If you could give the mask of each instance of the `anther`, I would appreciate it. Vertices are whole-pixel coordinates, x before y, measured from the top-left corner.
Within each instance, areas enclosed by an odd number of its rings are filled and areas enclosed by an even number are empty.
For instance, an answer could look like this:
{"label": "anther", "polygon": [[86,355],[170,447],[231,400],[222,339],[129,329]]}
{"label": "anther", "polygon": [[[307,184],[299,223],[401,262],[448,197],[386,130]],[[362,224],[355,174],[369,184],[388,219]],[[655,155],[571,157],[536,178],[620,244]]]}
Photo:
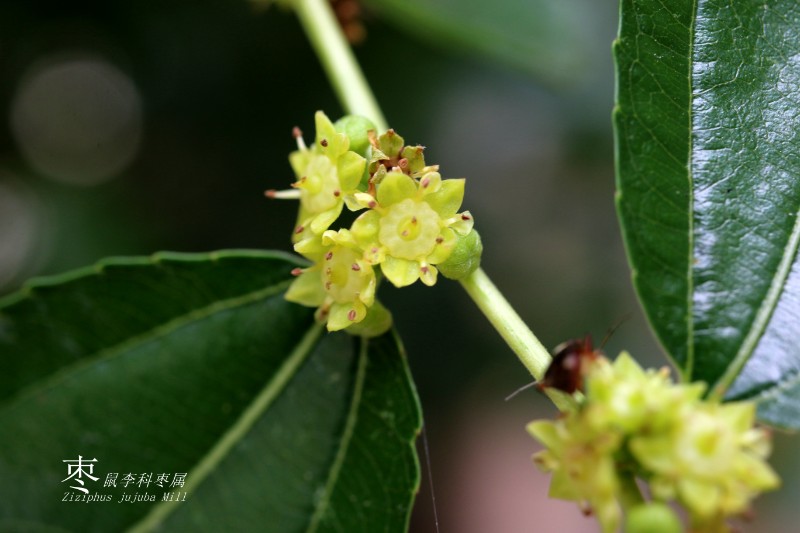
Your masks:
{"label": "anther", "polygon": [[295,234],[299,234],[303,232],[304,231],[304,227],[301,225],[297,227],[295,231]]}
{"label": "anther", "polygon": [[369,208],[375,208],[377,206],[377,202],[376,202],[373,200],[369,202],[368,205]]}
{"label": "anther", "polygon": [[331,287],[332,282],[331,281],[327,281],[325,284],[325,289],[329,291]]}
{"label": "anther", "polygon": [[416,216],[412,216],[411,223],[413,224],[417,224],[417,220]]}
{"label": "anther", "polygon": [[401,170],[405,170],[409,167],[409,163],[407,158],[402,158],[397,162],[398,166]]}
{"label": "anther", "polygon": [[299,127],[295,126],[292,130],[292,136],[297,139],[298,138],[302,137],[302,132]]}
{"label": "anther", "polygon": [[295,276],[299,276],[303,273],[303,269],[299,267],[298,267],[291,270],[291,275],[297,277]]}
{"label": "anther", "polygon": [[320,143],[322,147],[327,147],[328,145],[328,141],[325,139],[321,139]]}
{"label": "anther", "polygon": [[348,313],[348,319],[351,321],[355,321],[357,315],[355,310],[353,309],[351,309]]}
{"label": "anther", "polygon": [[356,272],[361,270],[361,268],[357,263],[353,263],[351,269]]}
{"label": "anther", "polygon": [[423,188],[427,188],[430,184],[430,179],[426,177],[422,180],[421,184]]}
{"label": "anther", "polygon": [[462,213],[461,218],[462,220],[467,221],[467,220],[471,220],[471,217],[469,215],[463,214]]}
{"label": "anther", "polygon": [[441,244],[444,240],[445,239],[441,236],[437,236],[436,239],[435,238],[437,244]]}
{"label": "anther", "polygon": [[325,259],[327,260],[331,260],[333,256],[333,255],[332,251],[330,251],[325,255]]}
{"label": "anther", "polygon": [[337,189],[333,191],[333,195],[336,197],[339,197],[341,195],[341,191]]}

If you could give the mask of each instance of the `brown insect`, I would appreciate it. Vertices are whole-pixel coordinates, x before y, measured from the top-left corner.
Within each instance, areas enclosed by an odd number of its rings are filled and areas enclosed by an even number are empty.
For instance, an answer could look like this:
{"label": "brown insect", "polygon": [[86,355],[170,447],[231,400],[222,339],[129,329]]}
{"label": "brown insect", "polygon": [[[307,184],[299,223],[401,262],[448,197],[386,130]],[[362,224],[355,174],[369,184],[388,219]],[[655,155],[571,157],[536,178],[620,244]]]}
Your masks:
{"label": "brown insect", "polygon": [[544,375],[540,381],[528,384],[518,389],[506,398],[507,401],[522,391],[535,386],[540,392],[549,389],[555,389],[571,394],[578,390],[583,391],[583,385],[586,364],[604,355],[602,349],[605,344],[618,327],[627,320],[628,314],[611,327],[604,337],[599,348],[594,349],[591,335],[587,334],[585,337],[566,341],[558,345],[553,351],[553,358]]}
{"label": "brown insect", "polygon": [[557,346],[553,351],[553,358],[544,376],[535,386],[541,391],[550,388],[556,389],[571,394],[578,390],[583,390],[583,379],[585,371],[585,364],[602,356],[602,352],[593,348],[591,335],[587,335],[582,339],[571,339]]}

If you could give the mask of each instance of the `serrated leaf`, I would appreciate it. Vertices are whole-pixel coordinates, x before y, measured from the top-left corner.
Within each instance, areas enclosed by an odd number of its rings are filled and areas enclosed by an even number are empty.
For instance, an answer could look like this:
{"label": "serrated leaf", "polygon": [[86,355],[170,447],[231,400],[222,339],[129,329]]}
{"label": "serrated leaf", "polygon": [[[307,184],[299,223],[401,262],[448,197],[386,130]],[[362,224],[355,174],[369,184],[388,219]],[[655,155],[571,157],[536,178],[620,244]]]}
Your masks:
{"label": "serrated leaf", "polygon": [[[313,311],[282,299],[297,261],[281,254],[239,251],[210,254],[158,254],[152,258],[106,260],[96,267],[31,283],[20,293],[0,302],[0,354],[4,368],[0,383],[0,531],[277,531],[405,531],[419,477],[413,442],[421,423],[417,401],[399,341],[391,334],[367,341],[340,334],[325,335],[313,319]],[[91,493],[110,497],[112,502],[68,500],[80,495],[64,461],[97,459],[92,468],[97,481],[83,478]],[[157,475],[186,473],[185,486],[156,486]],[[126,494],[155,496],[155,502],[116,503]],[[116,487],[104,487],[108,475],[118,473]],[[123,487],[125,474],[133,474],[135,481]],[[139,480],[147,472],[153,475],[149,483]],[[166,493],[182,501],[162,501]]]}
{"label": "serrated leaf", "polygon": [[620,36],[615,44],[618,84],[615,116],[618,174],[618,208],[635,285],[644,308],[657,335],[686,379],[709,382],[712,394],[733,398],[753,398],[759,401],[759,417],[774,424],[800,428],[800,350],[795,339],[800,335],[800,262],[798,258],[800,193],[800,116],[797,92],[800,81],[800,11],[795,1],[771,0],[760,2],[623,0]]}

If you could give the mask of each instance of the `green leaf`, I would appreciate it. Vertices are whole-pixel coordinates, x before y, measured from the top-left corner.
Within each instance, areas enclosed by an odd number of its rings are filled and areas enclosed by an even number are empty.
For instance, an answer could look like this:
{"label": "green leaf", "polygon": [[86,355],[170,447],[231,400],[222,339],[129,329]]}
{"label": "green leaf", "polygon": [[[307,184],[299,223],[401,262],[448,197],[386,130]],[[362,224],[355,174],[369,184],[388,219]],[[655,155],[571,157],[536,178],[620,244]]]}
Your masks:
{"label": "green leaf", "polygon": [[[488,4],[483,0],[368,0],[364,2],[383,15],[386,21],[429,42],[480,54],[486,57],[535,74],[555,83],[574,80],[580,73],[578,69],[586,61],[587,41],[581,17],[588,4],[582,1],[514,0],[496,1]],[[407,63],[413,66],[413,58],[406,58]]]}
{"label": "green leaf", "polygon": [[[418,403],[399,341],[392,333],[368,341],[342,334],[324,334],[313,318],[313,310],[283,300],[296,260],[278,253],[233,251],[208,254],[157,254],[151,258],[113,259],[71,274],[35,281],[18,294],[0,301],[0,353],[4,370],[0,377],[0,525],[2,531],[259,531],[289,532],[360,531],[405,531],[418,480],[418,466],[413,443],[421,424]],[[80,457],[93,462],[94,480],[83,478],[91,493],[111,497],[111,502],[61,501],[82,494],[71,488],[66,461]],[[187,473],[184,487],[159,487],[153,482],[159,474]],[[156,502],[117,503],[124,494],[155,496]],[[116,488],[103,486],[110,473],[118,473]],[[139,475],[153,473],[150,484],[139,485]],[[161,502],[166,492],[186,501]],[[123,488],[124,475],[133,474],[137,481]]]}
{"label": "green leaf", "polygon": [[707,381],[713,395],[758,400],[760,418],[778,425],[800,428],[800,352],[796,340],[800,334],[800,262],[798,258],[800,193],[800,117],[797,92],[800,78],[800,14],[795,1],[769,0],[761,2],[623,0],[620,35],[614,47],[617,63],[617,104],[615,115],[617,150],[618,209],[636,289],[654,330],[686,380]]}

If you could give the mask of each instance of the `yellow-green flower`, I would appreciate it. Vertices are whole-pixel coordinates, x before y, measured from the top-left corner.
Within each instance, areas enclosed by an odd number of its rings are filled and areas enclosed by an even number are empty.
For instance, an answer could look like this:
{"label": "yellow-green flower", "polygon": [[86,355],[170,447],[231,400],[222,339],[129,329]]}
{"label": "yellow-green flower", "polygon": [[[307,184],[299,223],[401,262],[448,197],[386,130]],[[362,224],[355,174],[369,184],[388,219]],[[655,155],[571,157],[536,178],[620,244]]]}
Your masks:
{"label": "yellow-green flower", "polygon": [[[587,369],[585,394],[576,397],[577,407],[556,421],[535,421],[528,426],[529,432],[547,447],[533,458],[542,469],[553,472],[551,496],[587,504],[597,516],[605,532],[616,531],[620,522],[621,474],[629,478],[634,474],[649,484],[649,492],[656,503],[679,502],[686,508],[694,533],[729,532],[726,520],[747,510],[752,499],[760,493],[778,487],[779,479],[765,461],[770,449],[768,432],[755,427],[755,405],[751,403],[720,403],[703,399],[704,384],[673,384],[666,370],[643,370],[628,354],[622,353],[613,364],[602,358],[595,359]],[[663,513],[642,512],[635,520],[638,530],[647,531],[646,519],[663,520]]]}
{"label": "yellow-green flower", "polygon": [[[376,277],[372,265],[363,259],[363,251],[357,247],[347,230],[334,231],[328,230],[319,238],[306,239],[296,244],[294,249],[314,262],[313,266],[295,271],[298,276],[287,291],[286,299],[290,301],[311,307],[318,307],[316,316],[319,321],[327,323],[327,330],[332,331],[344,329],[361,322],[367,317],[368,310],[375,302]],[[387,329],[390,323],[383,319],[382,331],[373,334],[381,333]],[[376,312],[386,314],[386,310],[381,307]]]}
{"label": "yellow-green flower", "polygon": [[473,229],[473,219],[469,212],[458,213],[464,194],[464,179],[442,180],[439,172],[428,172],[417,180],[396,169],[385,174],[378,185],[375,197],[366,193],[357,194],[356,199],[361,206],[370,209],[356,220],[351,229],[353,235],[367,253],[367,257],[372,264],[380,264],[383,274],[397,287],[407,286],[419,279],[428,286],[436,283],[438,271],[435,265],[448,259],[455,247],[457,234],[466,235]]}
{"label": "yellow-green flower", "polygon": [[666,432],[652,435],[638,435],[631,439],[630,448],[634,456],[652,475],[651,485],[655,496],[665,500],[676,498],[689,510],[693,523],[703,532],[706,524],[718,524],[726,517],[742,513],[748,509],[751,500],[761,492],[777,488],[780,479],[765,462],[770,450],[768,434],[762,429],[753,427],[755,419],[755,404],[742,402],[722,404],[710,402],[697,403],[692,410],[683,410]]}
{"label": "yellow-green flower", "polygon": [[366,159],[358,154],[349,150],[350,142],[346,134],[337,132],[332,123],[323,112],[319,111],[315,114],[316,132],[316,141],[310,149],[306,147],[301,136],[297,134],[298,150],[289,155],[290,163],[297,177],[297,181],[292,186],[300,191],[300,210],[295,240],[307,238],[307,229],[316,235],[322,234],[339,216],[345,203],[354,210],[360,208],[353,200],[366,166]]}
{"label": "yellow-green flower", "polygon": [[553,472],[549,493],[551,497],[578,502],[580,506],[596,515],[605,533],[611,533],[618,529],[622,516],[621,508],[618,499],[619,483],[614,456],[620,445],[622,436],[614,431],[598,432],[583,423],[582,419],[574,417],[567,417],[554,421],[541,420],[530,423],[527,428],[529,433],[545,445],[546,449],[534,455],[534,461],[540,469],[546,472]]}

